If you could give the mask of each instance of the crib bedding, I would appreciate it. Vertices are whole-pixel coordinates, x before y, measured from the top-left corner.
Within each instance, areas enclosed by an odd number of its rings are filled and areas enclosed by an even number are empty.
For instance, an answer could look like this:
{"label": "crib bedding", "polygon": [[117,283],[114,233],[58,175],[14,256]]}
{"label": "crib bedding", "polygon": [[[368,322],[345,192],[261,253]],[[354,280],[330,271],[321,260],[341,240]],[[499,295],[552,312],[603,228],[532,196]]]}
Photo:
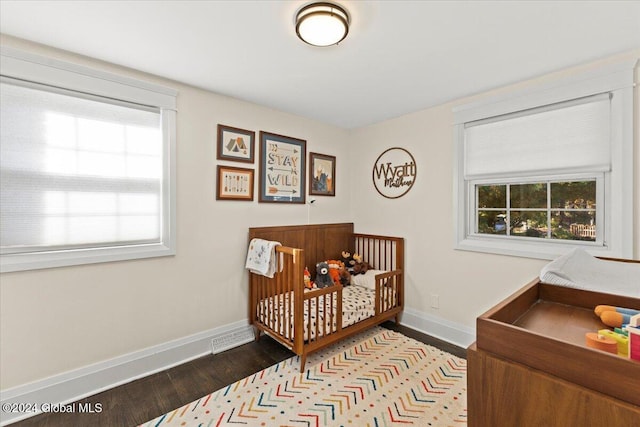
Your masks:
{"label": "crib bedding", "polygon": [[[335,331],[337,324],[337,293],[330,293],[331,298],[322,296],[310,299],[304,305],[304,340],[308,341],[310,331],[312,340],[316,338],[316,329],[318,329],[318,336],[322,336],[325,329],[322,325],[323,321],[327,331]],[[352,285],[343,288],[342,309],[342,329],[375,315],[375,290],[364,287]],[[289,339],[293,334],[294,317],[293,312],[293,292],[278,295],[278,296],[261,300],[259,306],[260,312],[276,320],[276,332]],[[394,301],[395,295],[392,289],[387,289],[383,296]],[[309,321],[311,325],[311,332],[308,326]],[[288,322],[285,317],[289,313]]]}

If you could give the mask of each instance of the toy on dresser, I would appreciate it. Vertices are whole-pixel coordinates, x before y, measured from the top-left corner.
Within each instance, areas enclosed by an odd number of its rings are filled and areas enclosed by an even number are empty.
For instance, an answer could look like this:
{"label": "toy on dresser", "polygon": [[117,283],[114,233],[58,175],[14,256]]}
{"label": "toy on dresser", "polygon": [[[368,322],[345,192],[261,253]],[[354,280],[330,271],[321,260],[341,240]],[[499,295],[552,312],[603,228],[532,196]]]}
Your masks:
{"label": "toy on dresser", "polygon": [[[602,329],[595,333],[587,333],[585,337],[587,346],[612,353],[624,357],[640,360],[640,329],[638,324],[640,321],[640,310],[604,305],[599,305],[594,310],[595,314],[599,317],[603,324],[615,329],[612,330],[606,329]],[[635,350],[631,350],[633,345],[635,345]],[[637,338],[632,335],[637,334]]]}
{"label": "toy on dresser", "polygon": [[640,314],[640,310],[604,305],[599,305],[594,309],[595,313],[601,320],[607,326],[620,328],[629,323],[632,316]]}
{"label": "toy on dresser", "polygon": [[637,315],[632,316],[629,323],[625,328],[629,335],[629,358],[635,360],[640,361],[640,314],[635,314]]}

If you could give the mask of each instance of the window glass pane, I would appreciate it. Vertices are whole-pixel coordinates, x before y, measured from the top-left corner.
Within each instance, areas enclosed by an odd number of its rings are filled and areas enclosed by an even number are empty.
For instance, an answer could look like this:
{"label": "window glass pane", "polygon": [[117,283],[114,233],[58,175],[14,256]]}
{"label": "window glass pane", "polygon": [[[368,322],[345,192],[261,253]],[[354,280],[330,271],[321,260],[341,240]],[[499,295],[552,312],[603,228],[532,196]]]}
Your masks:
{"label": "window glass pane", "polygon": [[511,211],[510,224],[510,234],[516,236],[532,237],[541,238],[546,238],[548,229],[547,222],[547,210],[543,211]]}
{"label": "window glass pane", "polygon": [[510,202],[512,208],[547,208],[547,183],[535,183],[533,184],[519,184],[510,186]]}
{"label": "window glass pane", "polygon": [[478,208],[506,208],[506,185],[477,185],[478,197]]}
{"label": "window glass pane", "polygon": [[571,240],[596,241],[596,214],[595,210],[585,211],[553,211],[551,215],[552,237],[553,239]]}
{"label": "window glass pane", "polygon": [[590,181],[560,182],[551,184],[551,207],[562,209],[595,209],[596,205],[596,180]]}
{"label": "window glass pane", "polygon": [[477,220],[478,228],[477,232],[483,234],[489,234],[506,235],[507,231],[506,222],[506,211],[500,211],[490,210],[492,211],[479,210]]}

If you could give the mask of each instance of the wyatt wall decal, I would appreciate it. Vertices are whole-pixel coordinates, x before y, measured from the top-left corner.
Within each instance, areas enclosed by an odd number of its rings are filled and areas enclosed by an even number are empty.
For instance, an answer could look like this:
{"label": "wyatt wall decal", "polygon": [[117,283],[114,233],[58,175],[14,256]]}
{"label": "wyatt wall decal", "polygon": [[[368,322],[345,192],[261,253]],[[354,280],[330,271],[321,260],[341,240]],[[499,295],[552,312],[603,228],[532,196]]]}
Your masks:
{"label": "wyatt wall decal", "polygon": [[387,198],[393,199],[401,197],[407,193],[412,187],[415,182],[417,170],[417,166],[414,157],[405,149],[397,147],[393,147],[388,149],[381,154],[374,164],[372,175],[374,185],[379,194]]}

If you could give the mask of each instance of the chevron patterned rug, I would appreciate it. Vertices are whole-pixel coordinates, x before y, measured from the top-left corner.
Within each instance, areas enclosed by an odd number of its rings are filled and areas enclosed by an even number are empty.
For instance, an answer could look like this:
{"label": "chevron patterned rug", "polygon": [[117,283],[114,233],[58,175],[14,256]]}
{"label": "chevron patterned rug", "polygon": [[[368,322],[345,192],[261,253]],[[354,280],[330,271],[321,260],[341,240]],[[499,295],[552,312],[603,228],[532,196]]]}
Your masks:
{"label": "chevron patterned rug", "polygon": [[300,374],[298,356],[286,360],[146,423],[142,426],[196,426],[305,427],[334,426],[373,427],[409,425],[420,426],[466,426],[466,360],[384,328],[374,328],[366,332],[344,340],[308,357],[306,371]]}

